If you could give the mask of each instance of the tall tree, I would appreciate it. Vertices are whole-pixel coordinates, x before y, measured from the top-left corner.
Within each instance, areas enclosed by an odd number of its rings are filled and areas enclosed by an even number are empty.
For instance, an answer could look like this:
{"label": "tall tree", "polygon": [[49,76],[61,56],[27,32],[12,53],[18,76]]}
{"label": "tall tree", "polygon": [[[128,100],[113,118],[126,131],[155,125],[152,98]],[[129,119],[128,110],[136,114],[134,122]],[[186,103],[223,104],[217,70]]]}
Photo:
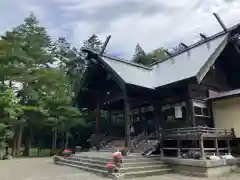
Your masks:
{"label": "tall tree", "polygon": [[20,124],[15,135],[18,134],[16,142],[17,146],[16,151],[18,152],[15,154],[19,154],[20,147],[22,139],[22,134],[24,126],[29,130],[28,138],[29,137],[31,143],[31,138],[33,115],[28,111],[33,111],[36,116],[34,119],[37,120],[37,117],[36,110],[39,106],[39,102],[41,102],[41,94],[49,89],[48,83],[50,82],[48,74],[49,68],[49,64],[53,63],[54,61],[51,51],[53,46],[52,45],[50,36],[47,33],[45,28],[41,26],[34,15],[30,13],[30,16],[25,19],[23,24],[21,24],[5,35],[5,39],[12,45],[11,50],[11,56],[14,52],[24,52],[24,58],[18,53],[15,55],[16,57],[25,60],[17,65],[21,67],[17,81],[21,83],[21,88],[17,90],[17,95],[20,101],[19,102],[21,105],[29,108],[24,108],[24,116],[21,117],[27,122],[23,124]]}
{"label": "tall tree", "polygon": [[83,46],[84,47],[100,52],[103,44],[97,35],[93,34],[94,35],[90,36],[88,40],[84,41]]}
{"label": "tall tree", "polygon": [[146,65],[151,64],[148,62],[152,60],[147,56],[145,52],[139,44],[137,44],[135,50],[135,54],[133,56],[132,61],[136,63]]}
{"label": "tall tree", "polygon": [[154,50],[154,51],[147,53],[146,54],[142,47],[138,44],[137,43],[135,50],[135,54],[133,56],[132,61],[136,63],[145,65],[147,66],[157,61],[164,59],[166,56],[164,48],[159,48]]}

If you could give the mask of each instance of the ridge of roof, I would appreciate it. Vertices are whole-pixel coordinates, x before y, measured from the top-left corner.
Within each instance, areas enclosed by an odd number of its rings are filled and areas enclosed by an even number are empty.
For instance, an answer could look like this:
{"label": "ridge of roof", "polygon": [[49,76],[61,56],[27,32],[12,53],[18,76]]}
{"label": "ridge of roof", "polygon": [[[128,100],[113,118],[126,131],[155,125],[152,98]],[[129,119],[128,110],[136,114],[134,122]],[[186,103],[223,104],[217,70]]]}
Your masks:
{"label": "ridge of roof", "polygon": [[94,53],[100,56],[101,58],[101,56],[106,58],[110,58],[109,59],[117,61],[130,65],[141,68],[148,70],[152,70],[154,68],[147,66],[135,63],[125,59],[116,57],[108,54],[105,54],[105,53],[101,55],[100,52],[98,52],[88,48],[81,48],[85,51],[89,51]]}
{"label": "ridge of roof", "polygon": [[188,47],[188,48],[183,49],[174,53],[170,56],[167,57],[163,59],[153,59],[157,61],[156,62],[152,62],[154,63],[150,64],[150,67],[154,67],[153,66],[165,61],[181,54],[189,50],[199,46],[210,41],[226,34],[230,32],[239,26],[240,25],[239,23],[227,29],[227,32],[223,31],[217,33],[212,35],[212,36],[209,37],[205,40],[201,40],[189,46]]}

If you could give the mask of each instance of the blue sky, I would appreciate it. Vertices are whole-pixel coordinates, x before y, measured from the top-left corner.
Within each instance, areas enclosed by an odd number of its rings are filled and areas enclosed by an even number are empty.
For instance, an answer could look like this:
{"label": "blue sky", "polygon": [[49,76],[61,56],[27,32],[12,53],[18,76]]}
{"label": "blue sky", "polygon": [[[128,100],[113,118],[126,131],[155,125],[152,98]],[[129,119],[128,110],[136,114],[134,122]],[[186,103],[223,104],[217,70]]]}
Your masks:
{"label": "blue sky", "polygon": [[103,39],[111,33],[112,38],[108,47],[108,52],[120,55],[126,58],[130,58],[134,51],[135,45],[139,42],[146,52],[162,46],[167,47],[175,46],[182,41],[187,44],[193,43],[195,41],[199,40],[199,32],[205,33],[206,35],[210,35],[221,30],[221,28],[212,15],[213,12],[217,12],[223,20],[225,24],[229,27],[240,22],[240,0],[147,0],[78,0],[0,0],[0,34],[13,27],[21,23],[26,16],[31,12],[35,13],[42,24],[47,28],[49,33],[53,38],[62,37],[67,37],[69,41],[77,47],[81,47],[81,42],[94,33]]}

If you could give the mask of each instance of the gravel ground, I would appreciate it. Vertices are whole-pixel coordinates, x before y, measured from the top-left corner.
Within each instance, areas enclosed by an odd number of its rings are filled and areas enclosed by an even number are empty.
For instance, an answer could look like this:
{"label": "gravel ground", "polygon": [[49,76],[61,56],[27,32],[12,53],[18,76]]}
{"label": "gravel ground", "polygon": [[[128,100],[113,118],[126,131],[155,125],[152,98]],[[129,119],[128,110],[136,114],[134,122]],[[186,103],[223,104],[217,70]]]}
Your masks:
{"label": "gravel ground", "polygon": [[[101,180],[106,179],[84,171],[70,167],[53,165],[51,158],[30,158],[28,159],[16,159],[5,161],[0,161],[0,180]],[[240,180],[240,173],[231,173],[230,175],[217,178],[198,178],[186,176],[183,176],[175,174],[170,174],[159,176],[143,178],[135,178],[141,180],[160,180],[158,179],[165,180],[205,180]]]}

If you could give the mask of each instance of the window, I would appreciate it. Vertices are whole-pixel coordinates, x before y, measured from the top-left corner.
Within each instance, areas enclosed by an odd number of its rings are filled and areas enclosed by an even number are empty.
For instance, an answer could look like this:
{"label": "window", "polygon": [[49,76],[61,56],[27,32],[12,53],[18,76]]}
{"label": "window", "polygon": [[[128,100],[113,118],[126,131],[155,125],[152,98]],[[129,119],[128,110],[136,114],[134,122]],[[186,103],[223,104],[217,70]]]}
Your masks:
{"label": "window", "polygon": [[207,106],[205,101],[193,101],[194,111],[194,115],[196,116],[209,117],[210,115],[209,110]]}
{"label": "window", "polygon": [[163,106],[162,109],[163,112],[166,120],[168,121],[179,120],[184,119],[186,116],[186,110],[185,103],[177,103],[179,104],[169,105]]}
{"label": "window", "polygon": [[202,115],[202,109],[203,108],[199,107],[194,106],[194,111],[195,115]]}

